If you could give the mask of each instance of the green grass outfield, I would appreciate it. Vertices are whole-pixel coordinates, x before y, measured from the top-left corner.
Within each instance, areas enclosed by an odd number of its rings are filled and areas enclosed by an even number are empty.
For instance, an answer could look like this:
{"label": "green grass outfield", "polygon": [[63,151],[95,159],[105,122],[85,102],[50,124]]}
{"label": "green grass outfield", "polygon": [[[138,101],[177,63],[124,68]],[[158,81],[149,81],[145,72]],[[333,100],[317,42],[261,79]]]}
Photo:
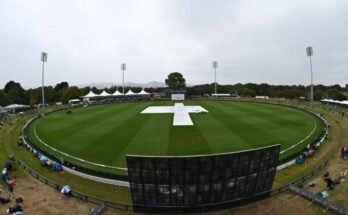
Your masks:
{"label": "green grass outfield", "polygon": [[201,101],[184,101],[185,105],[200,105],[210,112],[206,114],[190,114],[195,126],[172,127],[173,114],[139,114],[147,107],[153,105],[174,105],[174,102],[149,102],[103,105],[72,109],[72,114],[68,114],[64,111],[56,112],[43,117],[31,124],[28,130],[33,142],[38,146],[58,157],[62,157],[67,160],[81,164],[81,162],[65,156],[43,145],[35,136],[34,127],[38,137],[43,141],[58,150],[68,154],[88,161],[107,165],[125,167],[125,154],[150,155],[190,155],[220,153],[251,149],[276,144],[281,144],[281,151],[285,150],[304,139],[306,140],[296,147],[281,154],[281,159],[301,149],[316,138],[322,131],[323,127],[319,119],[305,112],[281,106],[247,102]]}

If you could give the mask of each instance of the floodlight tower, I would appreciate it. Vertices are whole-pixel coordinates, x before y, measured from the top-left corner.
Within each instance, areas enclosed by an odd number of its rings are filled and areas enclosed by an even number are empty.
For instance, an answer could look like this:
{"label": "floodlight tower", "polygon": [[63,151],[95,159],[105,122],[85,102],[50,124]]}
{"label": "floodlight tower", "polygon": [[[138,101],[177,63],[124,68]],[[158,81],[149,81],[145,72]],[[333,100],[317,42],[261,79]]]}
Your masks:
{"label": "floodlight tower", "polygon": [[124,96],[124,72],[126,69],[126,64],[124,63],[121,64],[122,76],[123,83],[122,88],[122,92]]}
{"label": "floodlight tower", "polygon": [[217,99],[217,79],[216,81],[217,77],[216,79],[217,75],[216,73],[218,66],[218,62],[217,61],[213,61],[213,63],[212,63],[215,73],[215,96]]}
{"label": "floodlight tower", "polygon": [[313,77],[312,66],[312,62],[311,58],[313,55],[313,48],[311,47],[307,47],[306,50],[307,56],[309,57],[310,61],[310,67],[311,83],[311,90],[310,101],[313,102]]}
{"label": "floodlight tower", "polygon": [[41,54],[42,68],[42,103],[43,107],[45,107],[45,103],[44,90],[44,63],[47,62],[47,54],[46,52],[42,52]]}

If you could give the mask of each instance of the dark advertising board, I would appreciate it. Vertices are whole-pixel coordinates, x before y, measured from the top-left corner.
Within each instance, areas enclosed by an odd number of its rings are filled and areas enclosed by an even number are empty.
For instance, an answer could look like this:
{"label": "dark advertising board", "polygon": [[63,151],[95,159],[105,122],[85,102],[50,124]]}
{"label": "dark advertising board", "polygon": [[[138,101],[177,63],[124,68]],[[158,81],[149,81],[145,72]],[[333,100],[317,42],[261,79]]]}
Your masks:
{"label": "dark advertising board", "polygon": [[236,205],[252,201],[269,195],[271,190],[276,170],[280,148],[280,144],[270,147],[238,152],[208,155],[192,156],[143,156],[127,155],[128,174],[133,204],[133,208],[137,211],[179,212],[188,211],[202,211],[227,207],[232,207]]}

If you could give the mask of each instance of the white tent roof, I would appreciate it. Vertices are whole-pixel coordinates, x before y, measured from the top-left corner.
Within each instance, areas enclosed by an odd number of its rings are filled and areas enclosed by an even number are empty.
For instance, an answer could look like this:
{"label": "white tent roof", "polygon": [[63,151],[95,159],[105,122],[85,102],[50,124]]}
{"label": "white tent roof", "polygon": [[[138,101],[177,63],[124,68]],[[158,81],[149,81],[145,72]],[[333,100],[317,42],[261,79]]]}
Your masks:
{"label": "white tent roof", "polygon": [[81,97],[86,98],[96,97],[100,95],[94,93],[91,91],[86,95]]}
{"label": "white tent roof", "polygon": [[117,90],[111,95],[118,96],[124,95],[122,93]]}
{"label": "white tent roof", "polygon": [[131,89],[124,95],[135,95],[135,94]]}
{"label": "white tent roof", "polygon": [[147,95],[151,94],[147,92],[143,89],[141,89],[143,90],[136,94],[141,95]]}
{"label": "white tent roof", "polygon": [[12,104],[7,106],[6,105],[5,109],[15,109],[29,107],[28,105],[16,104]]}
{"label": "white tent roof", "polygon": [[104,92],[103,90],[101,94],[98,95],[101,96],[110,96],[112,94],[107,93],[104,89]]}
{"label": "white tent roof", "polygon": [[5,108],[0,105],[0,113],[5,112],[6,112]]}
{"label": "white tent roof", "polygon": [[331,99],[322,99],[321,102],[329,103],[334,104],[339,104],[348,105],[348,100],[342,101],[335,100]]}

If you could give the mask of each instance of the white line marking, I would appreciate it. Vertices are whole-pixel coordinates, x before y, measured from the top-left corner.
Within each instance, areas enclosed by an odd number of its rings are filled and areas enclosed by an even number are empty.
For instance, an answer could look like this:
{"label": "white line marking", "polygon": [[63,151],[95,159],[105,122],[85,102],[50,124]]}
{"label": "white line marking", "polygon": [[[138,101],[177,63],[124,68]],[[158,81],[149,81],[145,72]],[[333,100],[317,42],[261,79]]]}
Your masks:
{"label": "white line marking", "polygon": [[[79,158],[76,157],[63,152],[47,144],[42,140],[41,140],[37,134],[36,129],[36,123],[38,122],[35,122],[34,127],[34,133],[36,137],[42,144],[58,153],[62,154],[66,156],[84,163],[87,163],[91,165],[109,168],[121,170],[125,171],[129,169],[126,168],[114,166],[111,166],[93,162],[89,161]],[[309,135],[308,135],[303,139],[297,143],[284,150],[279,153],[282,154],[287,151],[294,148],[295,147],[307,140],[315,131],[317,127],[317,123],[315,120],[315,126]]]}
{"label": "white line marking", "polygon": [[279,153],[281,154],[293,148],[302,143],[306,140],[311,136],[312,136],[312,135],[315,131],[317,127],[317,123],[315,119],[315,126],[313,130],[311,131],[309,135],[308,135],[303,139],[297,143],[282,151]]}
{"label": "white line marking", "polygon": [[47,147],[53,150],[54,151],[64,155],[68,157],[79,161],[85,163],[96,166],[109,168],[121,170],[127,170],[129,169],[115,166],[111,166],[102,164],[89,161],[79,158],[76,157],[61,151],[47,144],[42,140],[40,138],[37,134],[36,130],[36,126],[37,122],[35,122],[34,127],[34,133],[36,137],[39,141],[40,142]]}

